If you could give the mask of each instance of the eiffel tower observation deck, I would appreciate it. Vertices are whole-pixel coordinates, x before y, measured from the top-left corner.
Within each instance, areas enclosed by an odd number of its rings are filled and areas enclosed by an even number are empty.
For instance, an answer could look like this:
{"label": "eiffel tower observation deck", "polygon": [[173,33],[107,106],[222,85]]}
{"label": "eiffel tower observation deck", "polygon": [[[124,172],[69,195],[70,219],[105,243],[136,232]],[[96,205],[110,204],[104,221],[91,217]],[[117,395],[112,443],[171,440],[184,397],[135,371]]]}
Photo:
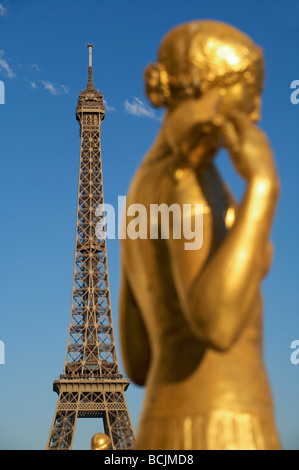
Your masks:
{"label": "eiffel tower observation deck", "polygon": [[76,110],[76,118],[80,125],[81,142],[75,254],[71,313],[66,355],[63,373],[54,381],[53,389],[59,396],[46,448],[58,450],[72,450],[77,418],[94,418],[103,420],[104,431],[110,439],[112,449],[132,449],[135,441],[134,433],[124,394],[130,382],[119,372],[111,309],[107,259],[106,238],[97,236],[97,224],[104,228],[104,212],[98,209],[104,205],[103,188],[101,146],[101,125],[105,115],[103,96],[93,85],[92,44],[88,44],[89,54],[88,81],[85,90],[80,93]]}

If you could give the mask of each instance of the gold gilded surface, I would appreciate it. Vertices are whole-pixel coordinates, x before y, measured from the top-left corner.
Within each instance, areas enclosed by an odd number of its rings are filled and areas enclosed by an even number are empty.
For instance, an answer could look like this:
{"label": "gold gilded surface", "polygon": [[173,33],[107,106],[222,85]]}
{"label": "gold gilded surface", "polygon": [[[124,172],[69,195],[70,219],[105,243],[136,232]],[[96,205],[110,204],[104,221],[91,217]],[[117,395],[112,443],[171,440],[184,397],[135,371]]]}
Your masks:
{"label": "gold gilded surface", "polygon": [[92,437],[91,442],[91,450],[107,450],[111,449],[111,441],[109,437],[106,434],[102,433],[97,433]]}
{"label": "gold gilded surface", "polygon": [[[137,435],[137,449],[280,449],[275,422],[273,402],[263,358],[262,310],[261,283],[271,264],[272,248],[269,240],[279,194],[279,181],[270,144],[267,137],[257,124],[261,116],[261,96],[263,87],[264,65],[262,50],[247,36],[233,27],[219,22],[207,21],[193,21],[176,27],[165,36],[160,46],[157,63],[148,65],[145,71],[145,87],[148,98],[154,106],[165,106],[165,114],[159,133],[134,176],[127,195],[127,206],[138,203],[149,210],[152,204],[177,205],[182,208],[184,204],[203,204],[203,242],[200,249],[185,249],[185,240],[174,236],[151,238],[148,223],[148,237],[127,237],[121,240],[122,277],[120,299],[120,336],[126,372],[135,383],[147,387]],[[215,165],[214,158],[220,148],[225,148],[236,172],[245,182],[245,191],[238,205]],[[192,224],[197,211],[192,210],[188,212]]]}

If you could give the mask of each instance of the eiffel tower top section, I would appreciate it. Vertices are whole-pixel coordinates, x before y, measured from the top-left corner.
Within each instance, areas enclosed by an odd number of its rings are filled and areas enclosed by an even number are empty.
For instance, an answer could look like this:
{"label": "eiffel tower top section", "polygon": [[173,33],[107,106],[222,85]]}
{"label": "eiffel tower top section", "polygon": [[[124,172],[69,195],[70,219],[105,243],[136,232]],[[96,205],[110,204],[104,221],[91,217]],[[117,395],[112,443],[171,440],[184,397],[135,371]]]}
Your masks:
{"label": "eiffel tower top section", "polygon": [[103,95],[100,91],[95,88],[93,80],[92,52],[93,44],[89,43],[87,46],[89,50],[89,55],[88,78],[87,85],[85,89],[80,92],[78,102],[76,109],[76,118],[81,124],[82,120],[82,112],[89,112],[99,113],[100,117],[99,123],[104,120],[105,114],[105,108],[104,104]]}

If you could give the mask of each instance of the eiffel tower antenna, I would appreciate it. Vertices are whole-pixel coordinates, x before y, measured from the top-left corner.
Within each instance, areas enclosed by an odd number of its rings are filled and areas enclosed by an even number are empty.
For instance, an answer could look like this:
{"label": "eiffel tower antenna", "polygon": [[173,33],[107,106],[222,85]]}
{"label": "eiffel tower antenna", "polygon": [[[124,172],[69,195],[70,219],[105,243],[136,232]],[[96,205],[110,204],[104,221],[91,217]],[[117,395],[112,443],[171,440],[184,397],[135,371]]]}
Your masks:
{"label": "eiffel tower antenna", "polygon": [[90,43],[89,42],[87,46],[89,49],[89,67],[92,67],[92,49],[94,46],[94,44]]}
{"label": "eiffel tower antenna", "polygon": [[124,394],[129,385],[129,380],[120,373],[118,364],[112,319],[108,273],[106,238],[97,236],[97,226],[105,227],[103,206],[104,202],[103,191],[101,148],[100,133],[105,114],[103,95],[95,89],[93,81],[92,52],[93,44],[89,44],[88,82],[86,89],[80,93],[76,110],[76,118],[80,125],[81,142],[75,254],[71,313],[64,370],[60,377],[54,380],[53,389],[59,396],[46,448],[58,450],[63,449],[68,450],[72,449],[77,419],[91,417],[103,420],[105,434],[110,438],[112,449],[133,449],[135,438]]}
{"label": "eiffel tower antenna", "polygon": [[88,82],[87,87],[91,88],[90,89],[94,88],[93,77],[92,57],[92,49],[94,46],[94,44],[90,43],[89,42],[87,46],[89,50],[89,58],[88,75]]}

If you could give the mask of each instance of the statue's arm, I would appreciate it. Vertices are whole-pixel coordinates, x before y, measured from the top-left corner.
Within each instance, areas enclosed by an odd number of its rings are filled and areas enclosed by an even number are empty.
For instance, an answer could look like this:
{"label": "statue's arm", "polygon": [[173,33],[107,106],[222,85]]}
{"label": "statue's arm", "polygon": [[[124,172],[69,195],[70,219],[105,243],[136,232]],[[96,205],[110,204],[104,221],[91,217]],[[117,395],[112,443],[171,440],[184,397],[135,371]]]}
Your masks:
{"label": "statue's arm", "polygon": [[123,360],[126,372],[131,379],[138,385],[144,386],[150,363],[150,346],[147,332],[141,315],[128,280],[123,270],[122,274],[120,290],[119,311],[120,340]]}
{"label": "statue's arm", "polygon": [[[272,155],[265,137],[258,131],[246,136],[246,155],[242,155],[240,149],[233,155],[235,165],[246,180],[247,186],[243,199],[240,203],[234,224],[221,245],[211,257],[208,253],[212,235],[209,215],[203,216],[204,231],[203,244],[197,253],[187,252],[184,248],[184,240],[169,239],[169,247],[175,281],[183,309],[191,327],[197,337],[209,345],[219,350],[228,350],[238,337],[249,316],[265,272],[265,258],[268,258],[269,248],[269,239],[279,192],[279,185],[272,159]],[[184,194],[176,195],[183,202]],[[237,125],[244,126],[242,121]]]}

